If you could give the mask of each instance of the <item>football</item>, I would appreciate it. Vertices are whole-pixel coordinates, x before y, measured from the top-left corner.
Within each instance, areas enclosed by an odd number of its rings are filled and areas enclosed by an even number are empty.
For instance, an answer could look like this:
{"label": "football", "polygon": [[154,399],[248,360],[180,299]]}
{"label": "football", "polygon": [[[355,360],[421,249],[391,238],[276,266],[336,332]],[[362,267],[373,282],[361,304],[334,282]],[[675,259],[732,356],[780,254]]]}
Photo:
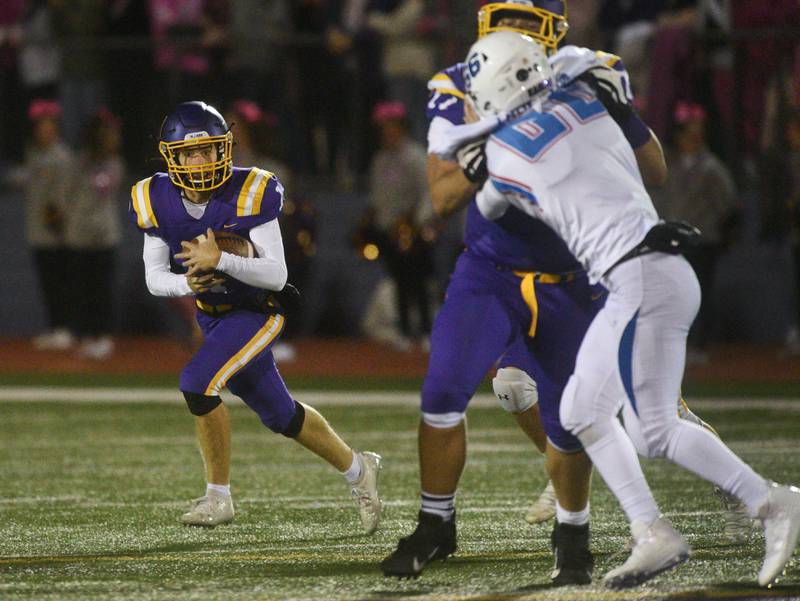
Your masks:
{"label": "football", "polygon": [[[220,251],[247,258],[254,258],[257,254],[253,245],[250,240],[233,232],[223,231],[214,231],[215,240]],[[205,234],[201,234],[192,240],[193,243],[199,243],[205,241],[206,237]]]}
{"label": "football", "polygon": [[[258,255],[251,241],[244,237],[229,231],[214,231],[215,240],[220,251],[247,258],[253,258]],[[201,234],[192,240],[193,243],[203,242],[206,238],[205,234]],[[226,274],[217,271],[215,274],[224,279],[229,279]]]}

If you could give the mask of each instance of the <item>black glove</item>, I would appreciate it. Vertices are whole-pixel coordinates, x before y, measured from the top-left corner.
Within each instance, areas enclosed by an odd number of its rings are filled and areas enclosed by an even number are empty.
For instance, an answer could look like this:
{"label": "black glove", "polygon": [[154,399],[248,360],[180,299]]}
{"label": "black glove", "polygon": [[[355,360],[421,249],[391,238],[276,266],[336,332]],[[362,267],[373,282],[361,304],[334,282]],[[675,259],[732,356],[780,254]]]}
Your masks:
{"label": "black glove", "polygon": [[301,295],[298,289],[293,285],[287,282],[282,290],[269,293],[266,302],[270,312],[279,313],[285,315],[291,315],[295,313],[299,310],[301,302]]}
{"label": "black glove", "polygon": [[486,156],[485,151],[485,139],[480,139],[462,146],[456,153],[458,163],[467,179],[471,182],[481,184],[488,178],[488,173]]}
{"label": "black glove", "polygon": [[593,89],[600,101],[618,125],[624,126],[634,112],[634,108],[628,94],[628,84],[626,76],[622,73],[607,67],[594,67],[581,74],[577,79],[586,83]]}

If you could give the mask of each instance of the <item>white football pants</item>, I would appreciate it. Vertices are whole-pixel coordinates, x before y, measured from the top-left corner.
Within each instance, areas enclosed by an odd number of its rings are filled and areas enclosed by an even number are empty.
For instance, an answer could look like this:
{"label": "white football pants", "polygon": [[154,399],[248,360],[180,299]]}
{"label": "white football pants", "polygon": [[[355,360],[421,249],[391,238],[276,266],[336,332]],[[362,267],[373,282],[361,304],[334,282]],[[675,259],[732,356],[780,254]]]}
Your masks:
{"label": "white football pants", "polygon": [[[620,502],[630,520],[641,520],[649,524],[660,514],[638,462],[637,452],[648,457],[666,457],[743,500],[754,516],[769,492],[767,482],[736,456],[715,436],[703,428],[678,417],[675,407],[680,391],[684,368],[687,335],[700,303],[700,288],[692,268],[683,257],[653,252],[628,261],[616,267],[602,282],[609,290],[608,301],[592,322],[579,349],[574,372],[563,393],[560,414],[563,426],[577,435],[601,476]],[[627,435],[616,416],[623,402],[625,406]]]}

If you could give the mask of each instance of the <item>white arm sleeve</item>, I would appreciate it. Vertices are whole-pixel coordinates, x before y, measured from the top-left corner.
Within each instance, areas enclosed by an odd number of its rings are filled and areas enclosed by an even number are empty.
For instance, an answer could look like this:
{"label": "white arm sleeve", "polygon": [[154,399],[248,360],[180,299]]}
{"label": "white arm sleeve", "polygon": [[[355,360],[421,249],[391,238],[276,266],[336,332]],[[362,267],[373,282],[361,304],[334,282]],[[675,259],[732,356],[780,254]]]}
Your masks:
{"label": "white arm sleeve", "polygon": [[175,274],[170,271],[170,265],[169,256],[170,250],[168,245],[158,237],[144,234],[144,241],[143,258],[145,266],[145,275],[147,287],[150,293],[156,296],[166,296],[170,297],[185,296],[193,294],[185,276],[181,274]]}
{"label": "white arm sleeve", "polygon": [[280,229],[277,219],[273,219],[250,230],[249,234],[258,255],[256,258],[244,258],[223,251],[217,269],[244,283],[252,286],[269,290],[281,290],[285,286],[288,275]]}

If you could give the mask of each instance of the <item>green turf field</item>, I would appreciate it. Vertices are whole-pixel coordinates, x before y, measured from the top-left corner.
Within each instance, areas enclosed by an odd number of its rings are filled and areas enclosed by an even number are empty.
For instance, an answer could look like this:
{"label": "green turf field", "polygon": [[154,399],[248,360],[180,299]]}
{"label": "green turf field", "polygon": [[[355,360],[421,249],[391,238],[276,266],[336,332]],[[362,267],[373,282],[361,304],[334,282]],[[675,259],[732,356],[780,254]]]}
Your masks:
{"label": "green turf field", "polygon": [[[369,405],[369,393],[352,393],[364,405],[319,407],[344,437],[358,448],[377,451],[385,457],[382,484],[385,512],[381,530],[372,537],[361,536],[346,485],[339,475],[293,442],[264,430],[254,415],[241,405],[233,406],[233,490],[237,508],[236,524],[211,530],[188,529],[175,522],[189,500],[205,490],[190,414],[178,403],[4,403],[0,404],[0,599],[199,599],[340,599],[355,600],[420,599],[661,599],[800,597],[800,567],[791,568],[786,581],[768,592],[754,587],[764,540],[758,535],[747,545],[731,545],[719,537],[723,518],[709,485],[663,462],[648,462],[645,469],[664,511],[688,537],[696,553],[689,563],[645,586],[619,595],[596,586],[550,590],[549,526],[531,527],[522,520],[525,507],[545,483],[542,460],[502,410],[479,406],[471,409],[469,459],[459,492],[459,553],[445,563],[434,564],[416,582],[384,579],[376,565],[413,526],[417,509],[416,410],[412,405]],[[800,482],[800,399],[796,402],[720,405],[701,403],[703,417],[712,422],[733,448],[762,473],[777,480]],[[597,576],[623,561],[627,530],[623,514],[598,479],[592,499]]]}

